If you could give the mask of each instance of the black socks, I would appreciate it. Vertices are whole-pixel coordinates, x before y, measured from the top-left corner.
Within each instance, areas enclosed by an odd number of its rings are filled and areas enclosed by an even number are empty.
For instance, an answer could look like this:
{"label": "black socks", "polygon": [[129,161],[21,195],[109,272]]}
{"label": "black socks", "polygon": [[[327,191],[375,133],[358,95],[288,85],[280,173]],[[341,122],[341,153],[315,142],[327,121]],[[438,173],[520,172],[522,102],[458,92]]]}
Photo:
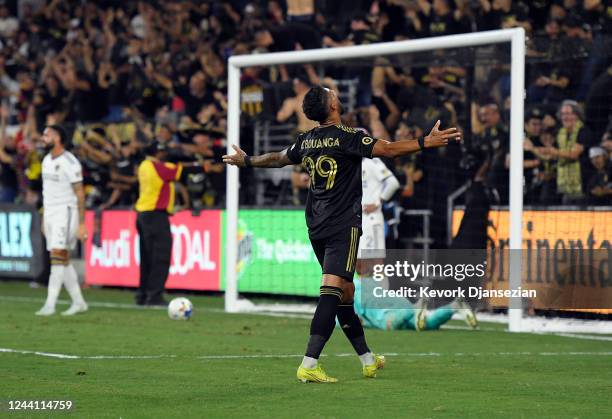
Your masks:
{"label": "black socks", "polygon": [[[328,286],[320,286],[320,298],[314,315],[311,323],[310,336],[305,355],[312,358],[318,359],[327,341],[333,332],[335,325],[335,319],[338,312],[339,315],[338,306],[342,297],[343,292],[340,288]],[[363,336],[363,328],[361,333]]]}
{"label": "black socks", "polygon": [[354,310],[353,303],[338,304],[337,315],[340,326],[348,339],[359,356],[371,351],[368,347],[365,339],[363,327],[359,319]]}

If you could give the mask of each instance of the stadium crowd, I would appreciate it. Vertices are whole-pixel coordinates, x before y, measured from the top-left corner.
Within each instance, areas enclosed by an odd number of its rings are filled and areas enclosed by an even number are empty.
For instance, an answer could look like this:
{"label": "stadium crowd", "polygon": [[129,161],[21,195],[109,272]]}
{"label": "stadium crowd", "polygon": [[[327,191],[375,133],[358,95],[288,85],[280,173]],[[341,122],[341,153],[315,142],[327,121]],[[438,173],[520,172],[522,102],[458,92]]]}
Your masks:
{"label": "stadium crowd", "polygon": [[[525,132],[525,203],[529,205],[612,205],[612,134],[610,93],[612,89],[612,4],[607,0],[512,1],[508,0],[300,0],[154,1],[0,0],[0,93],[1,97],[0,202],[40,202],[41,129],[48,123],[62,123],[72,135],[72,148],[84,165],[88,208],[105,208],[133,205],[137,191],[135,169],[147,144],[154,140],[168,144],[175,160],[213,159],[210,172],[189,175],[178,189],[179,206],[197,208],[224,204],[224,168],[218,157],[225,152],[226,107],[226,60],[232,55],[373,43],[521,26],[529,35]],[[464,145],[420,154],[412,158],[391,163],[403,185],[398,199],[404,207],[434,209],[433,225],[444,224],[446,196],[467,180],[482,181],[492,193],[494,203],[508,203],[509,105],[509,65],[501,59],[480,63],[433,52],[425,60],[412,62],[393,57],[343,66],[338,63],[244,69],[242,81],[242,141],[248,153],[254,149],[253,121],[292,122],[299,132],[313,127],[300,110],[301,100],[311,84],[326,83],[336,89],[336,80],[356,80],[355,104],[345,115],[347,125],[367,128],[376,137],[399,139],[424,135],[438,118],[446,125],[457,124],[466,132]],[[308,180],[298,170],[292,178],[293,202],[299,201]],[[244,203],[255,202],[246,187]],[[248,170],[243,182],[252,182]]]}

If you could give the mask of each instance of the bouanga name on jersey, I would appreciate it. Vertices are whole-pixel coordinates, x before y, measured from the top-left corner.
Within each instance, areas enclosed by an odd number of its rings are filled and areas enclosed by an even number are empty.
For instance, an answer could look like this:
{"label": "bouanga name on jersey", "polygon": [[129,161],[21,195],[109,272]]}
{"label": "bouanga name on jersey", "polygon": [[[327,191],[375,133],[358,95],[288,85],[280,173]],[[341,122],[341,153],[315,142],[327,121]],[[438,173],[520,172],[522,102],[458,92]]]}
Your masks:
{"label": "bouanga name on jersey", "polygon": [[301,149],[322,148],[335,147],[339,147],[339,139],[335,138],[327,137],[329,138],[316,139],[318,138],[310,139],[304,139],[301,144]]}

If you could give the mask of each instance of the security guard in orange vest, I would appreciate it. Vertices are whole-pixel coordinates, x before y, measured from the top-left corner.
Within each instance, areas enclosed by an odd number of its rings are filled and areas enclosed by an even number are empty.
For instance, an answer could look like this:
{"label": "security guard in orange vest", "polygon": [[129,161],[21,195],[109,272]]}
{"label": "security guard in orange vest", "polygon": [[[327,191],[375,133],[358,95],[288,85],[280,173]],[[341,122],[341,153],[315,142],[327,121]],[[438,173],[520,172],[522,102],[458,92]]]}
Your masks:
{"label": "security guard in orange vest", "polygon": [[155,141],[146,148],[147,158],[139,165],[137,173],[140,191],[135,207],[137,213],[137,230],[139,234],[140,256],[140,284],[136,296],[136,304],[141,305],[168,305],[162,296],[169,271],[171,258],[172,244],[172,238],[169,219],[169,215],[173,213],[174,207],[175,189],[174,182],[178,181],[185,168],[204,168],[200,163],[170,163],[163,161],[168,157],[167,146],[163,143]]}

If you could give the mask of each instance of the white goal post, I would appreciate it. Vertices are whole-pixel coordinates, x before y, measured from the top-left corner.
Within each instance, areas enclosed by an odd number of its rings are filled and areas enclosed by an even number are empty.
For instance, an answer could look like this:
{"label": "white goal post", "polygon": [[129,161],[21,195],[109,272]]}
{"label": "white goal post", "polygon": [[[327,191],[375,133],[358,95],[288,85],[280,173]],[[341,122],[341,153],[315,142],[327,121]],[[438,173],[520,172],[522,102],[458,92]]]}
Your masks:
{"label": "white goal post", "polygon": [[[382,56],[455,48],[482,46],[511,42],[511,73],[510,152],[510,197],[509,201],[510,219],[509,249],[521,249],[522,235],[523,190],[523,134],[525,75],[525,31],[521,28],[507,29],[395,42],[379,43],[366,45],[251,55],[232,56],[229,60],[228,71],[228,116],[227,145],[228,153],[233,153],[232,145],[240,145],[240,87],[241,69],[245,67],[308,63]],[[239,169],[234,166],[227,166],[226,196],[225,307],[226,312],[254,311],[257,307],[249,301],[238,299],[237,256],[238,211],[239,207]],[[510,252],[509,285],[511,289],[517,289],[521,284],[521,251]],[[509,331],[521,331],[522,315],[521,300],[513,297],[510,302],[509,319]]]}

